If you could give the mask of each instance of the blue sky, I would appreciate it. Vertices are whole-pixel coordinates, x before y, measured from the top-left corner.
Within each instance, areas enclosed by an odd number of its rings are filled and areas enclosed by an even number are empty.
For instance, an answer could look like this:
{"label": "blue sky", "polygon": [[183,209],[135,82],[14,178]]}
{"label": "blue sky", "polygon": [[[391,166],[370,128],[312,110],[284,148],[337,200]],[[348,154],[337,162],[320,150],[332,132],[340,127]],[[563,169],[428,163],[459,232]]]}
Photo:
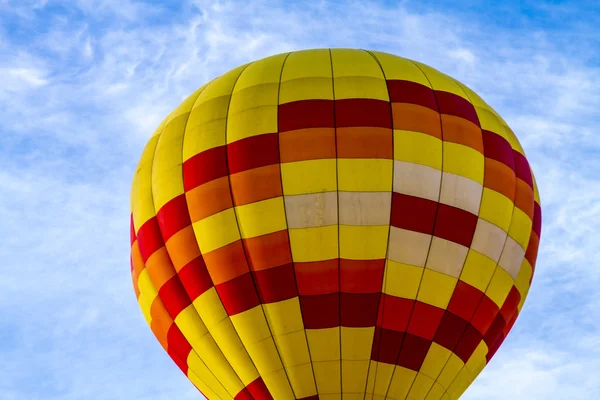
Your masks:
{"label": "blue sky", "polygon": [[129,274],[129,190],[133,171],[145,142],[161,119],[192,91],[214,77],[242,63],[279,52],[311,47],[358,47],[387,51],[424,62],[470,85],[503,116],[519,136],[535,172],[541,192],[544,223],[536,276],[524,310],[500,351],[465,395],[464,399],[591,399],[600,394],[600,173],[600,137],[598,131],[600,100],[600,9],[596,2],[488,1],[335,1],[299,2],[259,0],[250,3],[221,0],[149,1],[119,0],[0,0],[0,316],[0,400],[156,399],[195,399],[199,396],[153,338],[136,303]]}

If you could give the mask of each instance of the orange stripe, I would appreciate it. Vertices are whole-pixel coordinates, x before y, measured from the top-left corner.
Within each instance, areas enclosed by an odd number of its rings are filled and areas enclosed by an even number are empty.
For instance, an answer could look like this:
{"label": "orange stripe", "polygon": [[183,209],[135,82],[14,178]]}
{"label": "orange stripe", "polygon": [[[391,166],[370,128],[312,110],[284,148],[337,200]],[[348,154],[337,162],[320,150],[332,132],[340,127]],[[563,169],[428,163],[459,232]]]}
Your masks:
{"label": "orange stripe", "polygon": [[484,186],[487,188],[491,189],[503,194],[511,200],[514,200],[515,194],[515,175],[513,170],[505,164],[501,162],[489,158],[485,158],[485,163]]}
{"label": "orange stripe", "polygon": [[444,141],[462,144],[478,151],[482,154],[484,154],[484,149],[481,129],[476,125],[469,121],[463,118],[450,115],[444,114],[442,115],[443,137]]}
{"label": "orange stripe", "polygon": [[146,264],[146,268],[153,284],[157,291],[171,278],[175,275],[175,271],[172,265],[167,249],[163,246],[151,255]]}
{"label": "orange stripe", "polygon": [[280,163],[306,160],[317,159],[336,158],[335,130],[332,128],[307,128],[283,132],[279,133],[280,155]]}
{"label": "orange stripe", "polygon": [[230,176],[231,187],[235,204],[242,205],[277,197],[282,196],[282,192],[279,163],[262,167],[252,169],[231,175]]}
{"label": "orange stripe", "polygon": [[229,281],[249,271],[244,251],[241,240],[239,240],[230,244],[210,252],[203,255],[205,263],[215,286],[224,282]]}
{"label": "orange stripe", "polygon": [[393,154],[392,132],[389,128],[367,127],[345,127],[337,129],[337,140],[338,158],[370,158],[393,159]]}
{"label": "orange stripe", "polygon": [[393,125],[394,129],[401,130],[405,130],[425,133],[440,139],[442,139],[442,136],[440,122],[440,115],[438,112],[434,111],[429,108],[418,105],[405,103],[392,103]]}
{"label": "orange stripe", "polygon": [[178,272],[191,261],[201,255],[194,232],[193,227],[189,225],[175,234],[167,241],[166,246],[168,253],[176,271]]}
{"label": "orange stripe", "polygon": [[244,240],[250,264],[252,270],[256,271],[268,269],[287,264],[292,262],[288,233],[287,229],[269,234]]}
{"label": "orange stripe", "polygon": [[186,198],[190,215],[191,221],[195,222],[232,207],[233,205],[231,199],[229,183],[229,178],[226,176],[211,181],[186,192]]}
{"label": "orange stripe", "polygon": [[533,222],[534,210],[534,193],[532,188],[524,181],[517,177],[516,184],[515,205],[529,216]]}
{"label": "orange stripe", "polygon": [[168,348],[168,343],[167,338],[168,332],[173,322],[172,319],[161,301],[158,297],[153,300],[150,310],[150,313],[152,318],[151,323],[151,329],[155,335],[157,339],[166,352]]}

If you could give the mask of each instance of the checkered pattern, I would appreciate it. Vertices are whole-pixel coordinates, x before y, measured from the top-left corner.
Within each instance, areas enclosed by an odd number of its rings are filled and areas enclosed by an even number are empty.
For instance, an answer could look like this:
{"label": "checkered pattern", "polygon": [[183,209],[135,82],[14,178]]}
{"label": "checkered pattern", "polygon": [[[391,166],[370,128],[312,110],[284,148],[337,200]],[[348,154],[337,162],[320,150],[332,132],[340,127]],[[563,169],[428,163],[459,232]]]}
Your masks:
{"label": "checkered pattern", "polygon": [[279,54],[232,70],[196,91],[163,121],[149,141],[134,176],[132,191],[131,260],[133,284],[142,312],[159,342],[191,381],[208,399],[381,399],[457,399],[491,359],[514,324],[526,298],[533,274],[541,228],[541,211],[537,187],[524,152],[513,132],[495,111],[465,85],[425,65],[384,53],[342,49],[320,49]]}

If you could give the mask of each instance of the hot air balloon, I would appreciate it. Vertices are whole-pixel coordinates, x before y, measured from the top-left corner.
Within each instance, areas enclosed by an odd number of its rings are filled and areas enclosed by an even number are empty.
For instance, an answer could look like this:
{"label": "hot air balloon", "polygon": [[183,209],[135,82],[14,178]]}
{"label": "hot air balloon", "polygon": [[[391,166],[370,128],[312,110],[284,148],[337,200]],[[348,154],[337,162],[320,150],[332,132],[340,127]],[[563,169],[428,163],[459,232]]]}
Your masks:
{"label": "hot air balloon", "polygon": [[131,199],[131,267],[134,290],[145,319],[163,348],[207,399],[427,399],[458,399],[491,359],[515,323],[530,288],[541,232],[541,212],[538,190],[526,156],[513,131],[493,109],[464,84],[424,64],[382,52],[348,49],[315,49],[275,55],[233,69],[198,89],[164,119],[146,145],[133,179]]}

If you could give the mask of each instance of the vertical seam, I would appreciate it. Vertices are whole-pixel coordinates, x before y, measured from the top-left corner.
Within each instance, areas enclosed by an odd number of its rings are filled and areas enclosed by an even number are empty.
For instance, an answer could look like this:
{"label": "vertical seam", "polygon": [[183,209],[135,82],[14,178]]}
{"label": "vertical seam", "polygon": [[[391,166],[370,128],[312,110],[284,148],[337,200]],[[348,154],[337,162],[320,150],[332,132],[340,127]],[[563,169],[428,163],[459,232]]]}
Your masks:
{"label": "vertical seam", "polygon": [[[183,168],[184,160],[183,153],[185,146],[185,140],[187,129],[187,119],[184,128],[184,132],[182,138],[181,158],[182,172],[182,182],[184,178],[184,172]],[[241,344],[242,343],[241,338],[231,320],[231,317],[227,314],[226,318],[230,321],[232,328]],[[249,359],[257,373],[260,377],[260,374],[258,374],[258,370],[246,348],[242,346],[244,353],[247,354]],[[189,211],[189,207],[187,207],[187,201],[185,187],[184,188],[184,198],[186,202],[186,210],[191,222],[191,215]],[[213,287],[220,301],[221,300],[219,295],[216,290],[216,286],[213,281],[209,273],[208,276],[211,281],[212,285],[211,290]],[[221,77],[217,77],[207,83],[203,91],[207,89],[214,82]],[[232,368],[242,383],[243,387],[242,392],[246,387],[243,381],[239,375],[232,366]],[[190,113],[193,111],[202,93],[202,91],[192,106]],[[230,362],[220,348],[218,344],[215,339],[216,346],[220,349],[223,354],[224,358],[229,362]],[[195,242],[200,250],[200,245],[195,236]],[[200,256],[204,263],[204,257],[200,251]],[[209,334],[212,336],[212,333],[207,329]],[[238,76],[237,80],[243,71],[243,69]],[[254,398],[249,392],[250,397]],[[225,147],[227,144],[225,139],[225,141]],[[190,225],[193,226],[193,221]],[[222,301],[221,301],[221,305],[223,306]],[[248,64],[244,69],[248,67]],[[227,109],[229,106],[228,102]],[[201,321],[203,319],[200,317]],[[229,174],[228,179],[229,181]]]}
{"label": "vertical seam", "polygon": [[[286,228],[288,235],[288,244],[290,248],[290,258],[292,262],[293,276],[294,282],[296,289],[298,301],[300,308],[300,315],[303,325],[303,330],[307,348],[309,357],[309,363],[312,373],[315,386],[315,392],[318,393],[317,389],[316,378],[312,362],[312,357],[308,341],[307,332],[304,324],[304,320],[300,304],[300,295],[299,288],[296,276],[295,264],[291,248],[291,242],[289,232],[289,227],[287,219],[287,212],[285,198],[285,194],[283,188],[284,187],[283,182],[281,168],[282,165],[281,160],[281,144],[279,128],[279,110],[281,89],[282,77],[285,64],[291,53],[291,51],[285,58],[280,72],[277,105],[278,109],[277,113],[278,125],[277,131],[278,141],[279,163],[279,176],[281,187],[284,212],[284,215],[286,219]],[[295,392],[294,395],[298,398]]]}
{"label": "vertical seam", "polygon": [[[384,271],[382,279],[382,289],[380,290],[377,311],[377,318],[375,324],[375,328],[374,335],[376,334],[377,328],[377,322],[379,315],[379,308],[382,307],[382,325],[379,330],[378,340],[379,346],[377,350],[377,359],[379,359],[381,349],[381,345],[380,347],[383,325],[383,320],[385,305],[385,301],[382,302],[387,285],[386,273],[387,271],[387,261],[389,256],[391,225],[394,175],[395,166],[394,149],[394,126],[392,102],[389,90],[386,74],[380,62],[373,52],[367,50],[363,50],[371,55],[381,70],[388,95],[388,99],[390,111],[391,132],[392,144],[392,174],[390,192],[390,211],[386,250],[384,262]],[[367,394],[371,364],[375,362],[375,371],[373,383],[373,391],[372,396],[374,396],[379,362],[378,360],[370,360],[368,365],[363,400],[365,400]],[[374,336],[372,342],[372,349],[376,341]]]}
{"label": "vertical seam", "polygon": [[[413,304],[410,311],[405,334],[401,342],[397,357],[386,393],[387,398],[398,364],[398,361],[402,352],[403,347],[411,320],[413,312],[417,302],[417,299],[425,272],[425,270],[432,246],[439,208],[439,201],[441,197],[441,187],[443,178],[444,158],[444,141],[443,126],[441,116],[441,112],[435,91],[431,82],[427,76],[419,66],[414,61],[406,59],[415,65],[421,72],[429,84],[434,96],[438,110],[440,123],[440,132],[442,137],[441,141],[442,167],[440,171],[440,181],[438,195],[438,199],[434,216],[434,223],[432,228],[431,237],[427,254],[423,267],[423,269]],[[418,375],[418,370],[413,381],[411,387]],[[407,395],[410,393],[410,386]]]}
{"label": "vertical seam", "polygon": [[338,148],[337,131],[336,108],[335,83],[335,78],[334,74],[332,50],[333,49],[329,48],[330,62],[332,77],[333,116],[335,145],[336,175],[337,220],[337,251],[338,255],[337,259],[338,265],[338,317],[339,340],[340,370],[339,378],[340,380],[340,396],[343,400],[343,384],[342,371],[343,365],[342,342],[342,317],[341,309],[342,305],[341,288],[341,261],[340,238],[340,225],[339,192],[339,169]]}
{"label": "vertical seam", "polygon": [[271,340],[272,340],[283,370],[289,385],[290,390],[293,394],[292,386],[280,353],[275,341],[271,328],[261,301],[257,285],[251,270],[247,252],[246,246],[242,237],[235,203],[230,179],[229,160],[229,148],[227,140],[230,104],[234,94],[235,87],[239,79],[246,70],[245,68],[237,78],[232,88],[230,97],[228,102],[227,111],[225,122],[225,138],[226,160],[225,165],[227,172],[229,191],[231,197],[234,216],[237,225],[241,243],[249,274],[254,286],[256,294],[259,300],[259,305],[269,332]]}

